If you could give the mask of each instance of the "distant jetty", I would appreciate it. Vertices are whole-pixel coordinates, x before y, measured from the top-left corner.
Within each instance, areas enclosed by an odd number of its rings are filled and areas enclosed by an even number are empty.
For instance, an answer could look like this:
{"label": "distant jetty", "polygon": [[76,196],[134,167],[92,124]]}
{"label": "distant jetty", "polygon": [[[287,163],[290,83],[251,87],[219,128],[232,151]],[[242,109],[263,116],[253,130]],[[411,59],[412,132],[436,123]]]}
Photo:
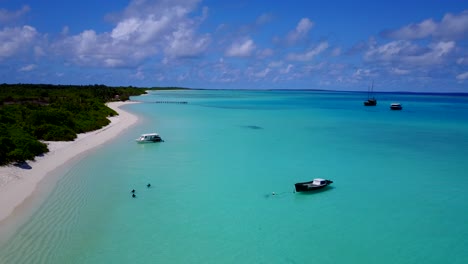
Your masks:
{"label": "distant jetty", "polygon": [[146,101],[143,101],[133,100],[137,102],[148,103],[165,104],[188,104],[188,102],[186,101],[148,101],[150,102]]}

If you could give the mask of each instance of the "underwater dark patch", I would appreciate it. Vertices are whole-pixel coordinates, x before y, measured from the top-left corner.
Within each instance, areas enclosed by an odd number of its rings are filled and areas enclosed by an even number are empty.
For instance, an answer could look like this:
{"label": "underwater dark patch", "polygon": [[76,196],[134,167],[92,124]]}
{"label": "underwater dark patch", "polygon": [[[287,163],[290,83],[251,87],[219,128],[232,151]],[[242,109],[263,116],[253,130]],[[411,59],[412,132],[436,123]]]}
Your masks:
{"label": "underwater dark patch", "polygon": [[245,125],[241,127],[252,129],[258,130],[259,129],[264,129],[262,127],[254,125]]}

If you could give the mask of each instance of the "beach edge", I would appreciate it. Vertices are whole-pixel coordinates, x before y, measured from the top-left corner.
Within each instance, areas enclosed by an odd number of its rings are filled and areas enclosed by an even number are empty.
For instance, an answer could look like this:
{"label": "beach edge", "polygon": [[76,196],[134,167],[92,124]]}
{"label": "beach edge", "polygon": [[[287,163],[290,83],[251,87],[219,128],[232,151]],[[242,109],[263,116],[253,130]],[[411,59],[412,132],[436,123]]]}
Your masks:
{"label": "beach edge", "polygon": [[108,117],[111,123],[101,129],[81,134],[73,141],[67,142],[46,142],[50,151],[42,156],[36,157],[35,161],[28,161],[28,168],[23,168],[12,165],[0,167],[0,224],[15,214],[15,210],[20,207],[27,199],[33,195],[41,181],[42,181],[55,170],[65,167],[76,157],[85,152],[100,146],[106,142],[116,137],[122,132],[134,125],[139,119],[137,116],[121,109],[122,105],[123,106],[140,102],[129,101],[123,102],[110,102],[105,105],[116,111],[119,115],[112,117]]}

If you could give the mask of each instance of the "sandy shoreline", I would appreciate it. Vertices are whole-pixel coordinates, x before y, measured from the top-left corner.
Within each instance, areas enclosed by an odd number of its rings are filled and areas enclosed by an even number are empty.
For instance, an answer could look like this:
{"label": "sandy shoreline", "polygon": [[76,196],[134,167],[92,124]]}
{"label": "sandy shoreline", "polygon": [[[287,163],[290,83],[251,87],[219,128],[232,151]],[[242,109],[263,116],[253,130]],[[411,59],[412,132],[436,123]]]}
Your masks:
{"label": "sandy shoreline", "polygon": [[0,222],[13,214],[14,210],[18,207],[32,195],[40,182],[55,170],[67,163],[80,154],[99,146],[111,139],[115,138],[120,133],[134,124],[138,121],[138,117],[123,110],[119,107],[136,102],[112,102],[107,105],[118,112],[119,116],[110,117],[111,123],[102,129],[78,135],[77,139],[71,142],[46,142],[50,152],[41,157],[36,157],[36,160],[27,162],[30,168],[20,168],[12,165],[3,167],[0,167]]}

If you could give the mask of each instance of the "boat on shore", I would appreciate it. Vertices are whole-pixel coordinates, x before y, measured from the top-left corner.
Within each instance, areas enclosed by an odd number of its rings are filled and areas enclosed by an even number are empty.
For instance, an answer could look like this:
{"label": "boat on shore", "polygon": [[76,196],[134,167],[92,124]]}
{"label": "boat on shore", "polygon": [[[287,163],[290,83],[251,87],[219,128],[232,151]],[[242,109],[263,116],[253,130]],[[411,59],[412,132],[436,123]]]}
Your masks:
{"label": "boat on shore", "polygon": [[163,142],[162,138],[156,133],[146,133],[148,134],[143,134],[138,138],[136,140],[137,143],[146,143],[159,142]]}
{"label": "boat on shore", "polygon": [[295,188],[296,192],[305,192],[312,191],[316,190],[321,189],[333,183],[333,181],[319,178],[317,178],[311,181],[295,183]]}
{"label": "boat on shore", "polygon": [[392,110],[402,110],[402,105],[399,103],[391,103],[390,108]]}

